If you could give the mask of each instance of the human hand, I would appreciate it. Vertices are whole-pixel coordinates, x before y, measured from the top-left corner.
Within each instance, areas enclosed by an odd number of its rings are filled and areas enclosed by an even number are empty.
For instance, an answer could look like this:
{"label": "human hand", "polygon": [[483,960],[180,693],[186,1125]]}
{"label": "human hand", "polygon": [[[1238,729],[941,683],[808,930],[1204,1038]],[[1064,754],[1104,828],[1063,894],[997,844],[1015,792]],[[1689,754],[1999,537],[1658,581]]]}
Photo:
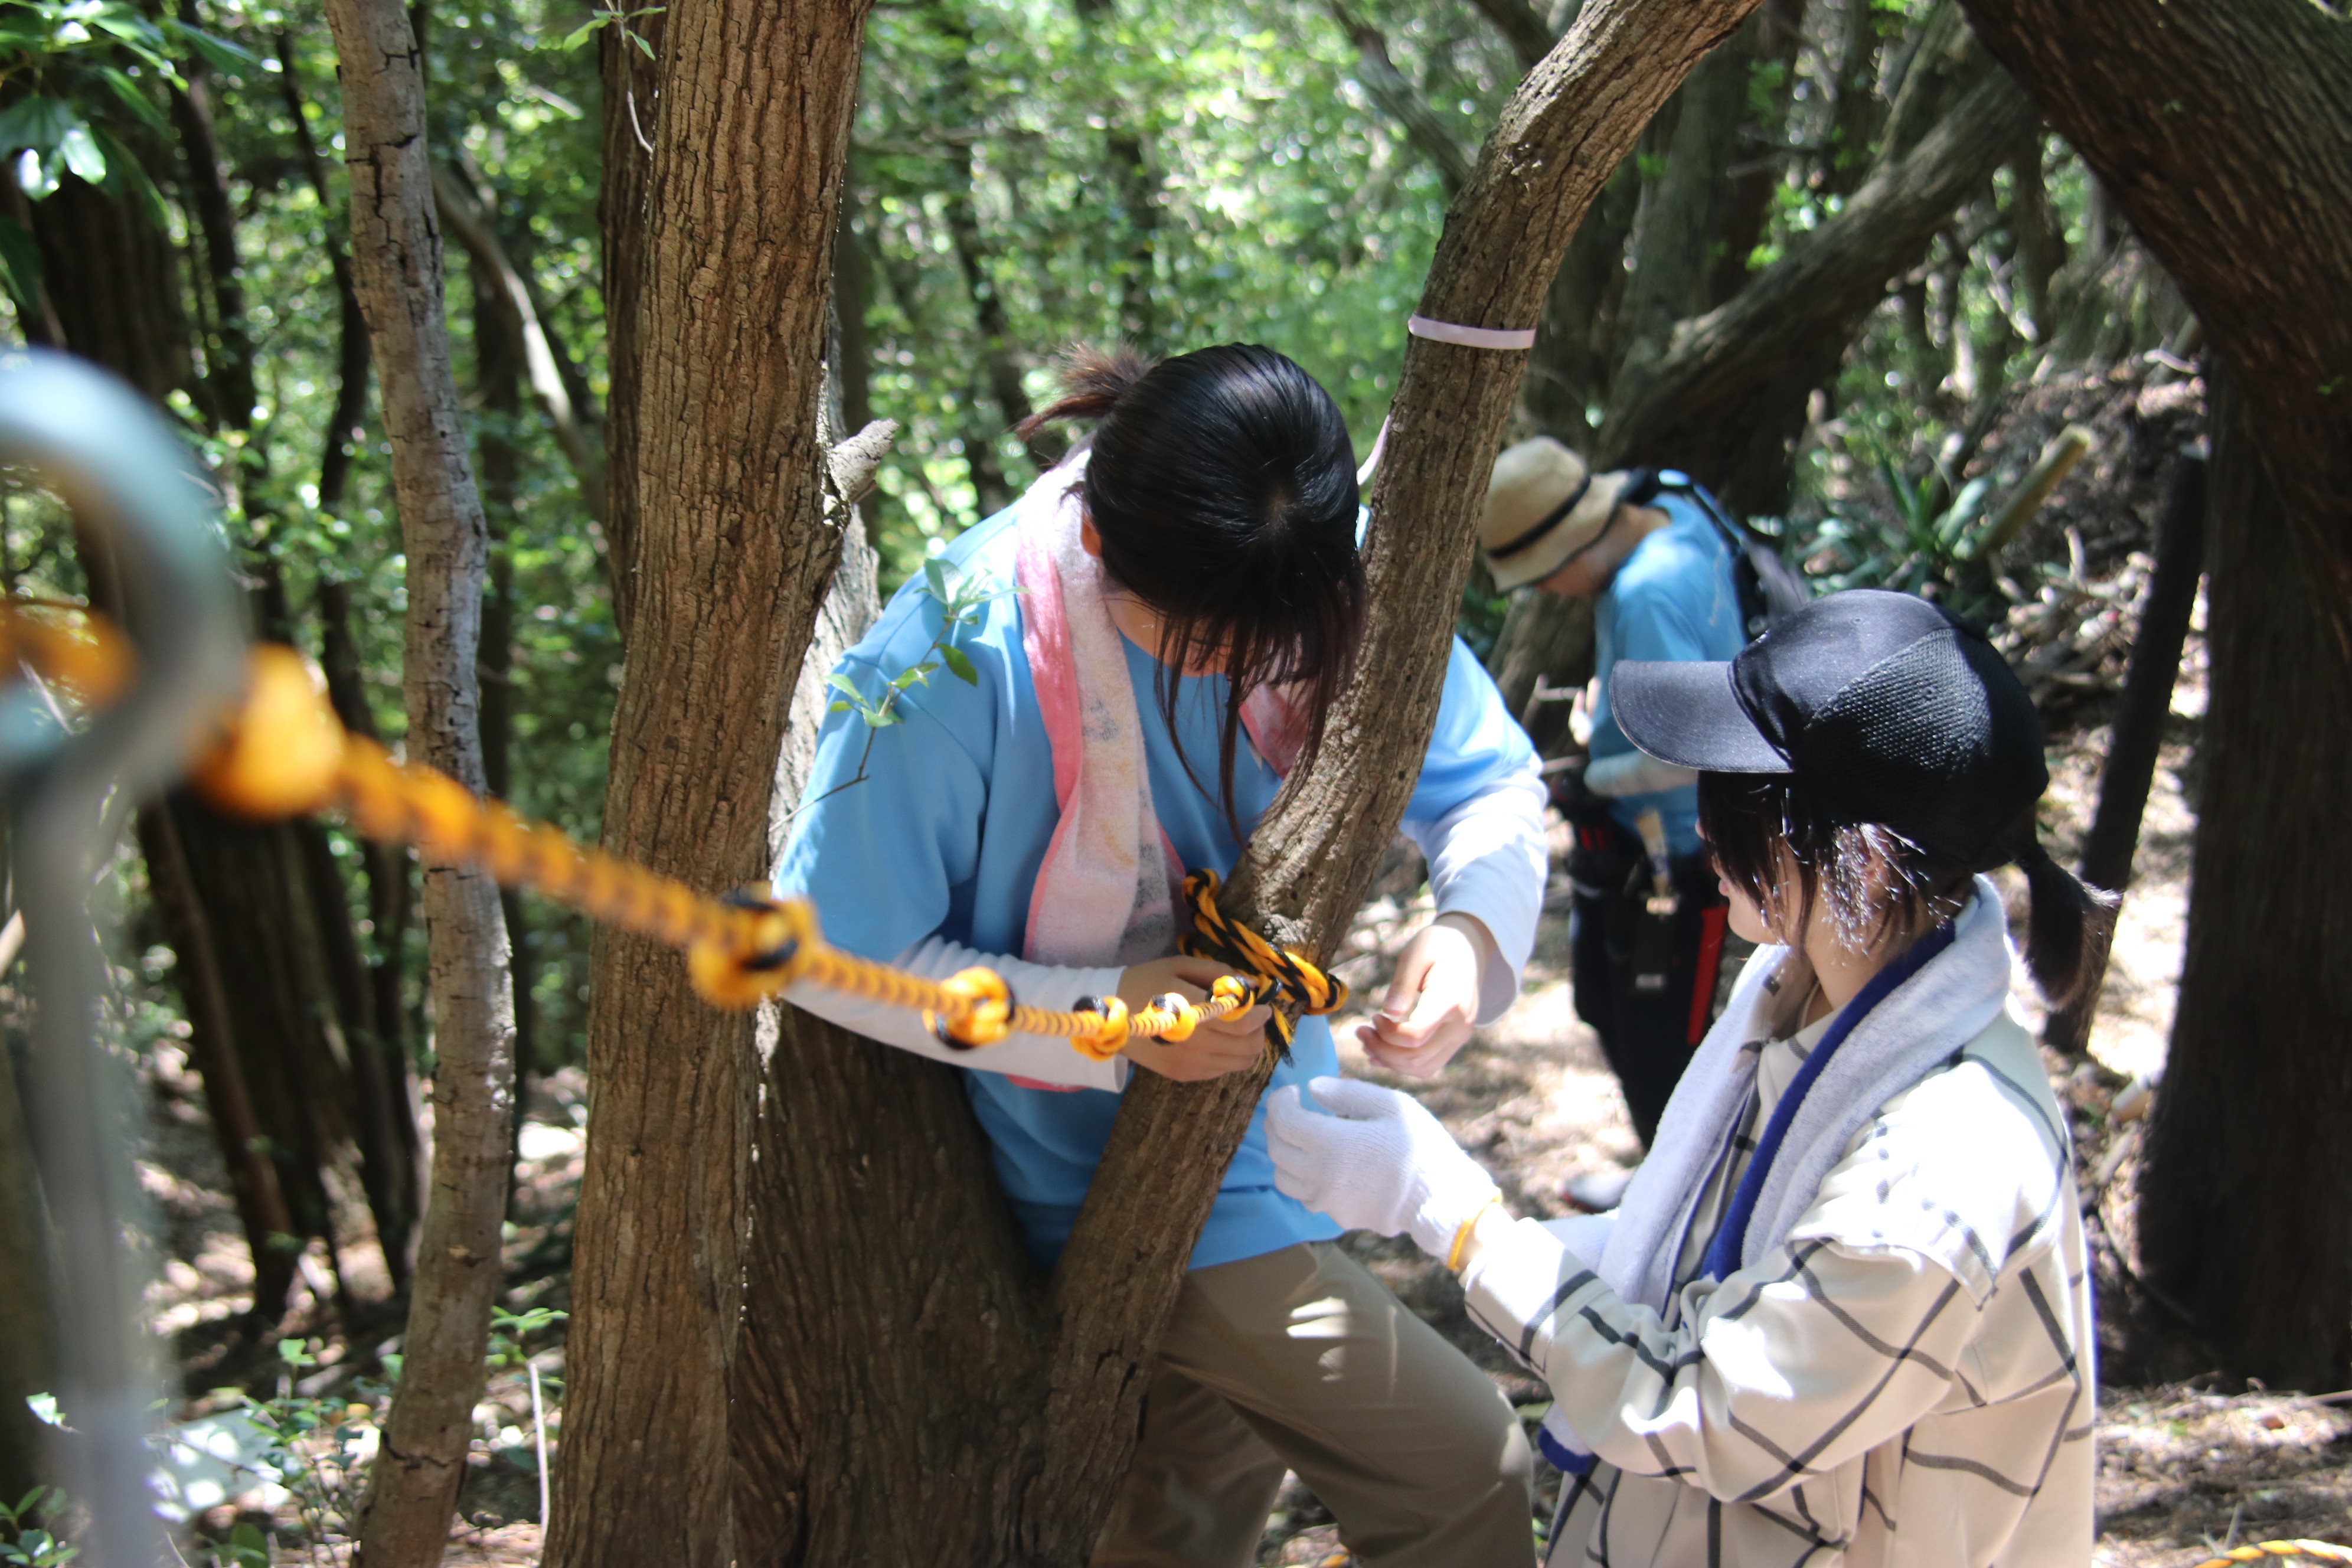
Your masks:
{"label": "human hand", "polygon": [[[1120,1052],[1135,1064],[1178,1081],[1202,1081],[1247,1068],[1256,1063],[1265,1047],[1263,1030],[1270,1011],[1262,1004],[1219,1019],[1202,1021],[1183,1042],[1131,1037]],[[1209,987],[1232,970],[1212,960],[1176,955],[1130,966],[1122,973],[1117,994],[1131,1013],[1142,1011],[1160,996],[1172,993],[1199,1006],[1206,1004]]]}
{"label": "human hand", "polygon": [[1431,1113],[1409,1096],[1364,1081],[1323,1077],[1310,1079],[1311,1105],[1297,1085],[1285,1085],[1267,1098],[1267,1127],[1277,1189],[1350,1228],[1392,1236],[1408,1231],[1427,1254],[1447,1261],[1459,1230],[1500,1195],[1492,1177],[1463,1151]]}
{"label": "human hand", "polygon": [[1467,913],[1451,912],[1440,915],[1410,940],[1400,955],[1379,1013],[1356,1032],[1370,1058],[1381,1067],[1413,1078],[1433,1078],[1471,1037],[1479,1004],[1482,974],[1496,951],[1484,922]]}

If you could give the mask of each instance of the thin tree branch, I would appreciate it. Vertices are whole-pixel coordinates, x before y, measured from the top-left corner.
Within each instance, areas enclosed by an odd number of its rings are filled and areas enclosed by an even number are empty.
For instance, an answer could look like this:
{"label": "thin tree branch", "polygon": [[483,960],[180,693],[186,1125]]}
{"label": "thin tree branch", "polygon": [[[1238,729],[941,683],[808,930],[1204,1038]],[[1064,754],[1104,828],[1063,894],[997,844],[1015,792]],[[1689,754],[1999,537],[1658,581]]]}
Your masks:
{"label": "thin tree branch", "polygon": [[1556,40],[1544,16],[1528,0],[1472,0],[1479,11],[1486,16],[1517,52],[1524,67],[1532,68],[1547,55]]}
{"label": "thin tree branch", "polygon": [[1450,198],[1458,194],[1470,176],[1473,155],[1433,110],[1423,94],[1394,67],[1382,32],[1349,11],[1342,0],[1329,0],[1328,10],[1358,50],[1357,78],[1373,101],[1402,128],[1410,143],[1436,167]]}
{"label": "thin tree branch", "polygon": [[495,279],[500,290],[499,306],[524,353],[526,379],[577,479],[585,509],[601,525],[605,515],[604,445],[590,414],[576,404],[535,305],[532,291],[509,258],[486,214],[451,170],[437,164],[433,171],[433,190],[440,220],[455,235],[487,277]]}

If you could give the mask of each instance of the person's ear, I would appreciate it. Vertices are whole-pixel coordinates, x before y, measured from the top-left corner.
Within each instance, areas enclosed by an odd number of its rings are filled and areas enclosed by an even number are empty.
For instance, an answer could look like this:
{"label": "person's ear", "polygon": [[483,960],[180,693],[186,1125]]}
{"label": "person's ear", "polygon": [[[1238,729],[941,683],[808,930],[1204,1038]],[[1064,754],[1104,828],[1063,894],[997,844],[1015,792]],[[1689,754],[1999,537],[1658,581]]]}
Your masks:
{"label": "person's ear", "polygon": [[1089,515],[1082,511],[1081,532],[1081,545],[1085,552],[1099,561],[1102,556],[1102,543],[1100,536]]}

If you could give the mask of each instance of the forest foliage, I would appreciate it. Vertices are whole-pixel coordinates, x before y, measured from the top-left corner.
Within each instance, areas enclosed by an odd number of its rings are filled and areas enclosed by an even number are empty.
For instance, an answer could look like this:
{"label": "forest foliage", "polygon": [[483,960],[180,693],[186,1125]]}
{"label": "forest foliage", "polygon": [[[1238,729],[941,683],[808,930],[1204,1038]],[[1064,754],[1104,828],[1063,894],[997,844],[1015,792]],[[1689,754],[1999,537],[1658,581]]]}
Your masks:
{"label": "forest foliage", "polygon": [[[867,27],[835,282],[848,428],[882,416],[900,428],[863,511],[887,595],[960,532],[1016,497],[1059,449],[1012,433],[1052,392],[1061,346],[1121,340],[1158,354],[1243,339],[1294,356],[1337,396],[1361,453],[1380,428],[1450,195],[1538,47],[1574,14],[1515,0],[920,0],[877,8]],[[398,739],[404,567],[385,441],[354,349],[337,63],[320,6],[239,0],[0,0],[0,330],[10,342],[69,345],[113,365],[158,399],[203,457],[259,626],[349,671],[367,721]],[[648,15],[538,0],[418,0],[457,357],[494,540],[484,728],[493,784],[526,813],[596,837],[621,652],[603,528],[598,414],[608,390],[599,205],[603,37]],[[1994,620],[2033,600],[2064,539],[2032,533],[2001,574],[1969,570],[1991,513],[2039,450],[1996,434],[2040,386],[2190,353],[2186,310],[2068,148],[2038,128],[2005,149],[1870,296],[1841,356],[1803,388],[1778,516],[1758,521],[1822,580],[1965,594]],[[1585,310],[1544,331],[1575,379],[1532,384],[1515,432],[1592,440],[1622,384],[1839,216],[1874,167],[1920,141],[1988,69],[1950,0],[1773,0],[1728,54],[1734,90],[1706,110],[1695,77],[1596,205]],[[338,917],[397,1016],[374,1020],[413,1081],[433,1072],[419,921],[389,918],[383,864],[330,826]],[[591,933],[579,918],[528,899],[510,904],[530,1076],[582,1062]],[[190,1033],[179,962],[136,853],[115,868],[125,931],[119,975],[133,1051],[175,1050]],[[0,493],[0,577],[12,594],[78,597],[89,592],[65,510],[21,475]],[[1496,649],[1509,607],[1474,576],[1460,629],[1481,654]],[[365,1200],[338,1176],[327,1253],[373,1228]],[[352,1173],[348,1117],[306,1156]],[[1725,115],[1687,210],[1702,113]]]}

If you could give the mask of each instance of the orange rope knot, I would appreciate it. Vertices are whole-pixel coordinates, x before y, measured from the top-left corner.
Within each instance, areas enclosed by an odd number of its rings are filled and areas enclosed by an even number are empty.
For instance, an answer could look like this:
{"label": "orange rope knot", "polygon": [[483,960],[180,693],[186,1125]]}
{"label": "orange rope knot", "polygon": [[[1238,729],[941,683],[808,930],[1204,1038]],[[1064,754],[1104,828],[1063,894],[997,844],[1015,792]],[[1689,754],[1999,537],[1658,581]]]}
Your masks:
{"label": "orange rope knot", "polygon": [[1121,1052],[1130,1034],[1130,1016],[1126,1003],[1117,996],[1079,998],[1075,1005],[1075,1011],[1081,1016],[1092,1015],[1090,1031],[1072,1036],[1072,1047],[1094,1061],[1107,1061]]}
{"label": "orange rope knot", "polygon": [[273,820],[321,809],[335,797],[348,747],[344,731],[327,700],[323,677],[297,650],[278,645],[262,645],[250,650],[246,690],[237,708],[222,719],[192,767],[191,780],[210,805],[226,813],[250,819]]}
{"label": "orange rope knot", "polygon": [[81,707],[94,709],[109,704],[127,689],[136,663],[127,639],[101,616],[77,605],[47,599],[21,599],[0,603],[0,665],[26,667]]}
{"label": "orange rope knot", "polygon": [[787,988],[797,978],[805,956],[819,940],[814,912],[804,900],[775,900],[763,886],[727,894],[717,902],[734,919],[704,922],[709,928],[686,943],[688,974],[698,994],[712,1005],[729,1010],[745,1010]]}
{"label": "orange rope knot", "polygon": [[943,1045],[953,1050],[964,1051],[1001,1043],[1011,1032],[1015,1005],[1009,984],[995,970],[977,966],[962,970],[940,983],[943,1005],[926,1013],[925,1021]]}
{"label": "orange rope knot", "polygon": [[1258,981],[1250,1001],[1274,1004],[1266,1027],[1267,1038],[1287,1060],[1297,1016],[1328,1014],[1344,1005],[1350,993],[1346,984],[1323,971],[1305,955],[1276,947],[1261,934],[1223,914],[1215,902],[1222,880],[1214,871],[1204,869],[1188,874],[1182,889],[1194,920],[1194,931],[1181,944],[1187,954],[1215,959]]}

